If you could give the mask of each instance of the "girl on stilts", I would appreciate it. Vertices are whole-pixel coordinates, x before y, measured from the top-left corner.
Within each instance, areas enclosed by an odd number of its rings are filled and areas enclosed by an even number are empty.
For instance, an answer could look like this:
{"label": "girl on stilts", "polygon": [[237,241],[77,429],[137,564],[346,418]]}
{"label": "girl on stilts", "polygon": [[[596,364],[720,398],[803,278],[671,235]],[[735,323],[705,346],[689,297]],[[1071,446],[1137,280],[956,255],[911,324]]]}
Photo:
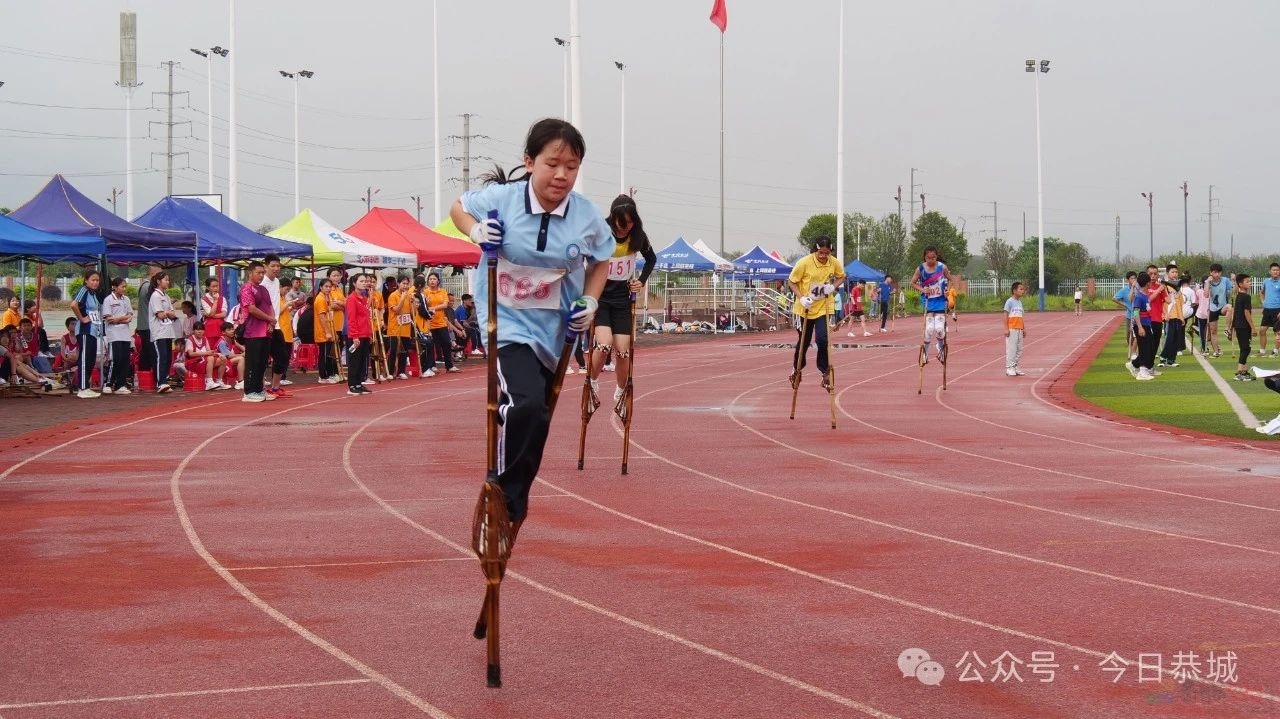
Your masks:
{"label": "girl on stilts", "polygon": [[911,280],[911,286],[919,292],[925,314],[925,331],[920,360],[921,365],[927,364],[930,345],[935,345],[941,362],[945,362],[946,315],[948,310],[947,290],[951,279],[948,267],[939,260],[937,247],[931,245],[924,248],[923,261],[917,268]]}
{"label": "girl on stilts", "polygon": [[[567,315],[571,332],[583,333],[591,326],[615,248],[614,234],[598,209],[585,196],[572,192],[585,152],[585,140],[575,127],[560,119],[543,119],[532,125],[525,144],[523,176],[507,177],[499,170],[484,189],[468,192],[452,205],[451,217],[459,229],[487,251],[498,253],[498,348],[486,347],[486,352],[496,352],[499,389],[497,481],[502,490],[513,527],[518,527],[528,513],[528,493],[540,466],[551,418],[547,408],[560,353],[564,347]],[[483,299],[490,290],[485,273],[477,272],[476,296]],[[488,302],[477,302],[477,318],[481,329],[488,323]],[[487,216],[496,210],[496,219]]]}
{"label": "girl on stilts", "polygon": [[[620,195],[612,203],[608,221],[617,246],[608,264],[608,275],[595,319],[595,343],[589,365],[592,393],[598,393],[598,377],[605,363],[608,352],[612,349],[615,364],[617,384],[613,397],[614,404],[621,399],[628,376],[631,359],[633,297],[642,292],[656,262],[656,255],[644,229],[633,198],[628,195]],[[637,254],[644,258],[645,264],[637,277],[635,267]]]}

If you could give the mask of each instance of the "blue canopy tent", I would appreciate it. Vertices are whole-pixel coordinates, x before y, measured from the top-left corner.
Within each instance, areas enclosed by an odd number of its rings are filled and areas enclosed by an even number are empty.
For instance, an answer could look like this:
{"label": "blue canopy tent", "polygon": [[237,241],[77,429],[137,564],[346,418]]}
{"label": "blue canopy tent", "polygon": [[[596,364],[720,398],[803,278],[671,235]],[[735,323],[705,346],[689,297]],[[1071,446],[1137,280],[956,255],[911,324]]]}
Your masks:
{"label": "blue canopy tent", "polygon": [[156,229],[133,224],[118,217],[77,190],[60,175],[56,176],[34,197],[9,215],[14,219],[35,228],[62,235],[98,237],[106,241],[108,258],[114,262],[183,262],[189,260],[195,251],[196,237],[195,232]]}
{"label": "blue canopy tent", "polygon": [[96,262],[105,252],[106,244],[103,239],[96,237],[73,237],[46,232],[26,225],[8,216],[0,215],[0,261],[11,261],[17,259],[32,260],[45,263],[64,262],[78,262],[83,263]]}
{"label": "blue canopy tent", "polygon": [[856,259],[845,266],[845,271],[848,282],[881,282],[885,277],[885,273],[875,269]]}
{"label": "blue canopy tent", "polygon": [[771,255],[760,247],[756,246],[733,262],[735,270],[733,277],[737,280],[759,280],[768,281],[787,280],[792,270],[791,266]]}
{"label": "blue canopy tent", "polygon": [[[137,218],[139,223],[151,228],[194,232],[198,238],[196,248],[200,261],[257,259],[270,253],[285,257],[310,257],[314,249],[309,245],[273,238],[258,233],[233,220],[200,199],[166,197]],[[190,259],[194,254],[188,253],[184,259]]]}
{"label": "blue canopy tent", "polygon": [[[715,262],[703,255],[691,246],[681,237],[674,241],[671,245],[656,253],[655,270],[671,272],[713,272],[716,267]],[[643,259],[636,266],[643,268]]]}

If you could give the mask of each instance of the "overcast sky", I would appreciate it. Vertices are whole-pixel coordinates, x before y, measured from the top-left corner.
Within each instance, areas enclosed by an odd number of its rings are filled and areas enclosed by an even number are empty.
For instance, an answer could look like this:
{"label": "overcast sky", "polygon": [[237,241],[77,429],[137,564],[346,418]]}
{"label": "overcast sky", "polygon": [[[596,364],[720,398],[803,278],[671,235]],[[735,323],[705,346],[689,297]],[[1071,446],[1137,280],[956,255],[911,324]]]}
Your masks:
{"label": "overcast sky", "polygon": [[[1012,242],[1035,232],[1034,77],[1022,71],[1025,58],[1050,58],[1052,71],[1041,77],[1045,234],[1083,242],[1096,256],[1115,257],[1115,216],[1121,217],[1121,253],[1147,257],[1149,212],[1140,192],[1154,191],[1156,254],[1183,248],[1182,181],[1190,181],[1190,245],[1193,252],[1207,248],[1208,185],[1215,185],[1214,249],[1225,253],[1232,233],[1237,254],[1271,252],[1280,233],[1280,208],[1274,201],[1280,154],[1273,130],[1280,113],[1273,34],[1280,26],[1280,3],[1263,0],[1053,0],[918,0],[908,3],[846,3],[845,210],[881,214],[898,210],[893,196],[914,166],[928,205],[966,227],[975,254],[991,230],[992,201],[999,201],[999,230]],[[302,82],[303,204],[343,228],[363,214],[365,187],[380,189],[374,204],[415,210],[410,195],[424,196],[423,222],[434,220],[430,0],[239,1],[237,23],[240,221],[280,225],[292,215],[292,87],[278,69],[311,69],[316,77]],[[135,175],[136,215],[164,194],[162,125],[166,75],[159,63],[177,59],[178,118],[192,121],[177,128],[175,193],[202,193],[206,187],[206,61],[188,50],[229,44],[227,0],[65,0],[56,4],[7,0],[0,49],[0,205],[19,207],[57,171],[104,205],[124,181],[124,97],[118,88],[118,11],[137,12],[140,87],[134,98],[134,157]],[[626,67],[626,184],[633,187],[649,233],[661,247],[678,236],[719,244],[719,31],[707,20],[713,0],[581,0],[582,128],[587,139],[584,189],[602,207],[620,190],[620,76],[615,59]],[[796,250],[796,233],[812,213],[834,211],[838,0],[728,0],[726,247]],[[531,121],[563,113],[563,54],[552,38],[568,36],[568,0],[439,0],[442,155],[461,156],[462,113],[472,113],[473,153],[515,166]],[[228,61],[214,58],[215,192],[227,192]],[[443,185],[443,212],[463,188],[456,180]],[[444,177],[460,177],[459,162],[445,163]]]}

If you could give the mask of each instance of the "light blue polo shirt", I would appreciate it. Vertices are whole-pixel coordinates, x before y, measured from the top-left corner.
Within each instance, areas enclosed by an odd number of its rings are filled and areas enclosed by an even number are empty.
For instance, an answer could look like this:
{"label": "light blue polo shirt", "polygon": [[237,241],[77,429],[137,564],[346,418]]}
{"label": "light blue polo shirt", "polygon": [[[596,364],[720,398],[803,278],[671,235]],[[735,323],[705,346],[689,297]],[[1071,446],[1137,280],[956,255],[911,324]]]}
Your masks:
{"label": "light blue polo shirt", "polygon": [[[608,261],[615,251],[615,239],[600,210],[584,196],[572,191],[553,211],[544,212],[534,197],[528,180],[493,185],[463,194],[461,200],[464,211],[478,219],[484,219],[490,210],[497,210],[505,226],[502,248],[499,253],[499,302],[498,323],[499,347],[515,344],[530,345],[545,368],[555,369],[565,340],[566,316],[571,304],[582,296],[585,282],[585,266]],[[476,273],[476,316],[483,333],[488,317],[488,282],[484,259]],[[550,294],[554,285],[559,285],[558,302]]]}
{"label": "light blue polo shirt", "polygon": [[1280,279],[1274,279],[1268,276],[1262,280],[1261,284],[1263,295],[1262,307],[1265,309],[1280,309]]}

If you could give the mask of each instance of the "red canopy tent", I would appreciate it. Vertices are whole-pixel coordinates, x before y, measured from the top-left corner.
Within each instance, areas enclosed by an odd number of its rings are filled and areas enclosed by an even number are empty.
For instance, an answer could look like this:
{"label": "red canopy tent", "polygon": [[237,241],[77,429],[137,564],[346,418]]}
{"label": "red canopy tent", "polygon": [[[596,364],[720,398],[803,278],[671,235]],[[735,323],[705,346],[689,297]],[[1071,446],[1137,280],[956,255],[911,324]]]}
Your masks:
{"label": "red canopy tent", "polygon": [[482,254],[480,248],[471,243],[438,233],[417,222],[409,213],[401,209],[374,208],[345,231],[375,244],[396,250],[415,254],[421,265],[473,267],[478,265]]}

